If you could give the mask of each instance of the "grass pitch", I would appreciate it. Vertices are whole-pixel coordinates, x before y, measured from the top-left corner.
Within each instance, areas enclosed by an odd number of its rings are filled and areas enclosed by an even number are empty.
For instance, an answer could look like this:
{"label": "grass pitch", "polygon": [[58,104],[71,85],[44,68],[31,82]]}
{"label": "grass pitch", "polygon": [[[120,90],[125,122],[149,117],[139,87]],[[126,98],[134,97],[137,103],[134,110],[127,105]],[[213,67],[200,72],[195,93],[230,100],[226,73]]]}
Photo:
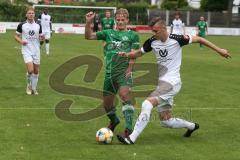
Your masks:
{"label": "grass pitch", "polygon": [[[118,142],[115,136],[112,145],[100,145],[95,142],[95,134],[98,129],[105,126],[109,122],[105,115],[85,122],[75,121],[65,121],[58,118],[55,113],[55,108],[56,104],[65,99],[73,100],[74,102],[70,108],[71,112],[76,114],[88,111],[96,107],[101,101],[96,99],[78,95],[72,95],[60,93],[52,89],[49,84],[49,78],[56,69],[68,60],[81,55],[91,55],[103,60],[102,45],[102,41],[85,41],[82,35],[61,35],[55,34],[51,41],[50,50],[50,57],[43,52],[41,56],[41,64],[39,84],[39,96],[29,96],[25,94],[25,66],[20,51],[20,47],[14,40],[14,32],[9,32],[6,34],[0,34],[0,63],[1,65],[0,76],[0,160],[75,160],[79,159],[88,160],[95,160],[112,159],[120,160],[124,159],[133,160],[159,159],[174,160],[237,160],[240,156],[240,135],[239,119],[240,111],[240,84],[240,73],[239,37],[223,36],[208,36],[207,38],[218,45],[229,50],[232,55],[232,59],[228,60],[221,57],[209,49],[205,48],[201,50],[197,44],[185,46],[183,50],[183,59],[181,73],[183,84],[180,92],[175,99],[174,114],[179,117],[198,122],[201,128],[188,139],[182,137],[185,129],[167,129],[160,126],[157,113],[155,109],[153,111],[151,121],[137,141],[135,145],[127,146],[123,145]],[[65,79],[65,83],[77,86],[83,86],[94,89],[101,90],[102,88],[104,68],[102,68],[94,81],[84,81],[84,76],[87,70],[87,66],[82,66],[71,72]],[[151,52],[146,55],[138,59],[136,63],[155,63],[155,57]],[[141,102],[145,99],[139,96],[136,100],[136,117],[140,110]],[[117,128],[115,133],[121,132],[124,127],[124,121],[122,117],[122,123]],[[141,43],[151,35],[141,34]],[[154,88],[153,84],[152,86],[140,86],[141,90]],[[120,116],[121,107],[119,104],[118,110]],[[140,88],[133,88],[136,90]]]}

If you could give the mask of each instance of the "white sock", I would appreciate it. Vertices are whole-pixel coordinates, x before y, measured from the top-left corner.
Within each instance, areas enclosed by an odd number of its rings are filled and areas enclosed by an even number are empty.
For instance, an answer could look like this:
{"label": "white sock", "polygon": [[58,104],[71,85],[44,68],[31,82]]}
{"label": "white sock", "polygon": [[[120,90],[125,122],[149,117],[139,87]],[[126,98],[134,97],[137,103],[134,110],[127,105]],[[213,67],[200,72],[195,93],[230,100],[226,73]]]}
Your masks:
{"label": "white sock", "polygon": [[36,91],[37,86],[38,82],[38,74],[32,74],[31,79],[32,77],[32,90]]}
{"label": "white sock", "polygon": [[27,71],[26,76],[27,85],[30,85],[31,83],[31,73],[30,75]]}
{"label": "white sock", "polygon": [[48,43],[44,44],[46,45],[46,53],[49,54],[49,50],[50,44]]}
{"label": "white sock", "polygon": [[150,117],[151,111],[153,107],[151,103],[147,100],[146,100],[142,103],[142,107],[141,112],[134,127],[134,129],[131,135],[129,136],[133,143],[134,142],[135,142],[137,138],[141,133],[147,125],[150,119]]}
{"label": "white sock", "polygon": [[161,121],[161,123],[164,127],[175,128],[187,128],[191,130],[194,129],[195,125],[194,123],[178,118],[170,118],[169,120]]}

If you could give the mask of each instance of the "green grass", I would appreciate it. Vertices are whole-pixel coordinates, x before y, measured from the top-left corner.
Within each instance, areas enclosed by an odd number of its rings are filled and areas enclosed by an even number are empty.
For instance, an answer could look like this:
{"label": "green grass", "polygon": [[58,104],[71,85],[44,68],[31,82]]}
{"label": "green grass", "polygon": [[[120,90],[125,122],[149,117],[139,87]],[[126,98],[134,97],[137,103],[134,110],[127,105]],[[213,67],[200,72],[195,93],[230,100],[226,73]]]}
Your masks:
{"label": "green grass", "polygon": [[[74,160],[80,159],[87,160],[117,159],[140,160],[152,159],[181,160],[237,160],[240,155],[240,135],[239,119],[240,111],[240,99],[239,95],[240,91],[240,73],[239,37],[223,36],[209,36],[207,38],[223,48],[227,48],[232,54],[232,59],[227,60],[219,56],[212,51],[206,48],[200,50],[197,44],[186,46],[183,50],[183,61],[181,71],[181,75],[183,83],[181,91],[175,98],[174,115],[195,121],[200,123],[201,127],[191,138],[188,139],[181,137],[185,130],[181,129],[177,130],[162,128],[159,123],[156,110],[153,111],[151,122],[139,138],[135,145],[129,146],[121,145],[114,136],[113,144],[109,145],[98,145],[95,141],[95,134],[98,129],[107,125],[108,119],[104,116],[86,122],[72,121],[64,121],[58,118],[55,114],[55,105],[64,99],[75,100],[70,110],[74,113],[80,113],[95,108],[100,101],[92,98],[82,97],[78,95],[69,95],[57,92],[52,89],[49,84],[49,77],[59,66],[74,57],[87,54],[96,56],[103,60],[102,45],[102,41],[85,41],[82,35],[61,35],[55,34],[51,42],[51,54],[48,58],[45,54],[42,54],[41,61],[41,67],[39,85],[39,96],[27,96],[25,93],[25,66],[19,49],[15,48],[20,46],[14,40],[14,32],[9,32],[6,34],[0,34],[0,61],[1,67],[0,74],[0,160]],[[86,71],[86,65],[75,70],[66,78],[65,83],[77,86],[84,86],[90,88],[95,88],[101,91],[103,80],[103,67],[94,82],[82,82]],[[137,63],[146,62],[155,62],[155,58],[151,52],[143,57],[137,60]],[[144,98],[137,98],[136,105],[136,111],[139,112],[140,106]],[[122,122],[115,132],[121,132],[124,127]],[[142,42],[151,35],[142,34],[141,37]],[[146,88],[154,88],[154,86],[146,86]],[[120,115],[120,105],[118,111]]]}

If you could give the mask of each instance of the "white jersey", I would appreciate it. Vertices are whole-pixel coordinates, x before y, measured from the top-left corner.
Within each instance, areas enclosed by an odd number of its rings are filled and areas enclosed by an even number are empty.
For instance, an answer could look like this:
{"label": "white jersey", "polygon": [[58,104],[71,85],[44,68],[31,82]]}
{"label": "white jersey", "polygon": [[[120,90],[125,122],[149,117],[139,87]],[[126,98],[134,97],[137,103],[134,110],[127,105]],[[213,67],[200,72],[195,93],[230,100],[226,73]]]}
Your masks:
{"label": "white jersey", "polygon": [[184,24],[181,19],[176,20],[178,19],[174,19],[171,24],[171,26],[173,30],[172,29],[172,34],[176,34],[180,35],[185,34],[183,32],[185,24],[184,26]]}
{"label": "white jersey", "polygon": [[177,84],[177,83],[181,82],[180,75],[180,69],[182,57],[182,49],[181,47],[188,44],[192,42],[192,38],[190,35],[184,36],[185,35],[180,35],[170,34],[168,38],[165,42],[158,40],[153,37],[145,41],[144,45],[141,49],[142,53],[149,52],[152,50],[156,57],[158,65],[159,71],[159,80],[163,81],[168,82],[173,85]]}
{"label": "white jersey", "polygon": [[41,23],[39,24],[41,24],[43,33],[47,33],[46,32],[50,33],[51,31],[51,16],[47,14],[42,13],[38,18],[38,19]]}
{"label": "white jersey", "polygon": [[43,34],[42,33],[41,25],[34,22],[30,23],[27,21],[20,23],[17,28],[16,32],[17,34],[22,36],[22,40],[27,42],[27,44],[26,45],[22,45],[22,54],[34,55],[39,54],[40,54],[40,40],[39,36]]}

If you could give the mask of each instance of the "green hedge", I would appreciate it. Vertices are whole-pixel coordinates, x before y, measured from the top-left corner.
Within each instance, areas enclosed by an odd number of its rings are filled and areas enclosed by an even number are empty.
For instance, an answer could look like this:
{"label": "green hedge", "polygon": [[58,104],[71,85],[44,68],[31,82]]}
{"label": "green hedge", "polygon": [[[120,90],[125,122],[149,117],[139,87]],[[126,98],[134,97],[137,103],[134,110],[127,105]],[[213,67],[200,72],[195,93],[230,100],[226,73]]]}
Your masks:
{"label": "green hedge", "polygon": [[4,21],[15,22],[23,21],[25,18],[25,6],[15,6],[10,4],[6,2],[2,2],[1,4],[0,2],[0,21]]}
{"label": "green hedge", "polygon": [[[109,3],[99,2],[101,3],[82,3],[81,2],[81,6],[108,6],[120,8],[124,8],[128,9],[130,16],[130,23],[133,24],[148,24],[148,20],[147,13],[148,4],[144,2],[140,3],[133,2],[126,5],[121,3],[116,4],[118,3],[113,2]],[[85,23],[85,14],[91,10],[89,9],[65,9],[53,8],[49,8],[49,13],[52,17],[54,22],[57,23]],[[0,21],[9,21],[16,22],[23,21],[25,18],[25,6],[14,6],[8,3],[4,2],[5,3],[0,3]],[[37,16],[42,13],[41,12],[41,8],[37,8],[36,11],[36,16]],[[100,11],[99,9],[98,11],[101,17],[105,16],[104,15],[104,10]],[[76,5],[76,3],[70,4],[68,5]],[[80,3],[77,3],[79,5]]]}

